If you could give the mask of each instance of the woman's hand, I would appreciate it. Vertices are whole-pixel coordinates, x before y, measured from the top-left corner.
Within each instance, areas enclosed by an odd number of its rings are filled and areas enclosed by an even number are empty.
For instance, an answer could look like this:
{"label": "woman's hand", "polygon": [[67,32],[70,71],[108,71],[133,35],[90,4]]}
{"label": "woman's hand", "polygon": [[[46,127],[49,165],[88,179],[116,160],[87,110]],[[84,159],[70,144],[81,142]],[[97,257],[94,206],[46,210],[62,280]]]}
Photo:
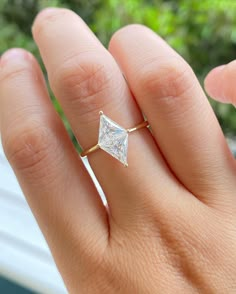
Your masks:
{"label": "woman's hand", "polygon": [[114,33],[107,51],[80,18],[71,11],[63,9],[47,9],[39,14],[33,26],[33,35],[47,70],[51,88],[61,104],[75,134],[83,148],[88,148],[97,142],[100,110],[125,128],[132,127],[142,121],[142,111],[151,125],[152,133],[146,128],[130,135],[128,153],[129,167],[125,168],[117,161],[101,150],[89,155],[90,163],[106,196],[109,210],[104,207],[98,194],[49,99],[42,72],[34,57],[27,52],[19,49],[10,50],[2,56],[0,66],[0,121],[2,140],[6,154],[14,170],[31,208],[46,238],[69,292],[76,293],[236,293],[236,165],[217,120],[192,70],[180,56],[152,31],[142,25],[130,25]]}

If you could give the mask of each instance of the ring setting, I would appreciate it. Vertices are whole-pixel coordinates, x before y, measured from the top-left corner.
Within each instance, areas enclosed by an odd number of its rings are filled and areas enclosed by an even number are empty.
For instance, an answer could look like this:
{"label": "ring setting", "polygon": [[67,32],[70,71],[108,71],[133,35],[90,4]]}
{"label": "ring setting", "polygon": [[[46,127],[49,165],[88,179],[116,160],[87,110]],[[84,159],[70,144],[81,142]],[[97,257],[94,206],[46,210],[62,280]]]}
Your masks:
{"label": "ring setting", "polygon": [[144,127],[148,127],[149,125],[148,121],[144,121],[132,128],[126,129],[121,126],[108,117],[101,111],[99,112],[100,116],[99,132],[98,139],[98,143],[92,147],[88,149],[81,152],[80,156],[83,157],[88,155],[96,150],[101,149],[106,152],[119,161],[127,167],[128,165],[127,159],[128,153],[128,140],[129,134]]}

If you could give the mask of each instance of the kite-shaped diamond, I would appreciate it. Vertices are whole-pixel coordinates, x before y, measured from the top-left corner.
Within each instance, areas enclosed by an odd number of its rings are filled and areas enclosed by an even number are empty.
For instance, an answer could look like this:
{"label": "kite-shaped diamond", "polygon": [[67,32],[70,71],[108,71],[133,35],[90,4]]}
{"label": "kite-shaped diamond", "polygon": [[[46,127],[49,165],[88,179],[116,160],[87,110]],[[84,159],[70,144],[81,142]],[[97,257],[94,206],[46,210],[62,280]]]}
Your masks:
{"label": "kite-shaped diamond", "polygon": [[100,148],[121,162],[126,166],[128,166],[127,162],[128,140],[128,131],[106,116],[101,112],[100,115],[100,120],[99,133],[98,144]]}

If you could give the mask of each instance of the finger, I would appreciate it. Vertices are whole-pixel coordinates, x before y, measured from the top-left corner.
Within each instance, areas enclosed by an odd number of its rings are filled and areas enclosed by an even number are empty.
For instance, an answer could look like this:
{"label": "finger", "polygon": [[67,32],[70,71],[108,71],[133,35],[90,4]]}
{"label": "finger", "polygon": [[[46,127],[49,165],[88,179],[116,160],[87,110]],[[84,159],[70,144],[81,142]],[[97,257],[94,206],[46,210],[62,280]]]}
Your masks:
{"label": "finger", "polygon": [[[106,212],[94,187],[91,182],[70,141],[61,121],[54,110],[48,96],[42,74],[36,61],[28,52],[18,49],[7,51],[1,58],[0,69],[0,121],[2,141],[7,156],[14,170],[29,204],[51,248],[62,273],[67,272],[67,278],[72,270],[67,267],[67,263],[70,258],[74,258],[73,253],[75,247],[78,252],[82,251],[85,258],[86,253],[94,251],[95,243],[97,251],[106,245],[107,235]],[[82,270],[81,264],[78,260],[78,272]],[[62,251],[68,253],[63,255]]]}
{"label": "finger", "polygon": [[[86,149],[97,143],[98,138],[99,112],[101,110],[114,121],[126,128],[134,126],[143,121],[141,113],[133,99],[117,65],[111,56],[88,29],[81,19],[71,11],[63,9],[44,10],[37,18],[34,24],[33,33],[48,72],[51,87],[59,100],[81,145]],[[163,182],[165,186],[172,187],[172,178],[148,130],[142,129],[130,135],[129,143],[128,160],[129,167],[125,169],[120,163],[101,150],[88,156],[90,163],[106,195],[112,218],[128,224],[127,218],[133,217],[135,211],[143,211],[134,208],[148,202],[143,197],[143,192],[154,185],[153,176],[158,177]]]}
{"label": "finger", "polygon": [[235,85],[236,71],[236,61],[233,61],[226,65],[222,65],[215,68],[208,74],[205,80],[205,88],[208,94],[213,98],[219,101],[226,103],[230,103],[236,106],[236,89]]}
{"label": "finger", "polygon": [[140,107],[144,112],[151,124],[156,141],[171,168],[182,183],[199,198],[204,199],[206,194],[207,201],[215,201],[216,197],[207,196],[219,195],[226,186],[231,187],[234,182],[235,165],[219,125],[213,112],[194,74],[186,62],[159,37],[146,27],[138,25],[131,25],[117,32],[113,37],[110,44],[110,51],[116,59],[123,71]]}

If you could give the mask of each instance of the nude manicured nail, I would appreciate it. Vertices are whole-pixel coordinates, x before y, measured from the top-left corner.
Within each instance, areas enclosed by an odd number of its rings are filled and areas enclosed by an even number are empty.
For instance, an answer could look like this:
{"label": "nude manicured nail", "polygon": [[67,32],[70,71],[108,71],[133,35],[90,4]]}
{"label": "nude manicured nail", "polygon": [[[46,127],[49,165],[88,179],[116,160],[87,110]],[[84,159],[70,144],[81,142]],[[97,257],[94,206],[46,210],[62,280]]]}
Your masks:
{"label": "nude manicured nail", "polygon": [[14,48],[7,51],[1,56],[0,61],[0,65],[3,66],[6,64],[15,60],[24,59],[30,58],[30,54],[29,54],[25,51],[22,49],[18,48]]}
{"label": "nude manicured nail", "polygon": [[[209,96],[218,100],[222,100],[222,83],[218,82],[221,80],[222,80],[222,73],[225,67],[225,65],[221,65],[213,69],[208,75],[205,80],[205,88]],[[215,82],[218,81],[217,83]]]}
{"label": "nude manicured nail", "polygon": [[46,8],[40,11],[37,15],[32,27],[32,29],[34,28],[34,24],[36,20],[38,21],[42,16],[42,18],[44,17],[52,14],[55,13],[56,10],[57,12],[58,8],[49,7],[51,8]]}

